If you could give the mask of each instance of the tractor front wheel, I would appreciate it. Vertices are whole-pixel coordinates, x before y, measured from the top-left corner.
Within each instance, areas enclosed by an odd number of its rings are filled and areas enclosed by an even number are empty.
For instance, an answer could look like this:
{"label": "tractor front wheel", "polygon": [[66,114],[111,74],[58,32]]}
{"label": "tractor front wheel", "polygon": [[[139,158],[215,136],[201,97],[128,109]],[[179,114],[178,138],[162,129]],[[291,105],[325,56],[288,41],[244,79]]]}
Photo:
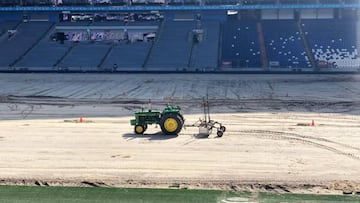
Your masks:
{"label": "tractor front wheel", "polygon": [[146,128],[145,126],[137,124],[136,126],[135,124],[134,130],[136,134],[143,134],[145,132]]}
{"label": "tractor front wheel", "polygon": [[183,122],[182,118],[178,115],[174,114],[169,114],[161,117],[160,124],[161,129],[164,134],[169,135],[174,135],[178,134],[181,130],[183,126]]}

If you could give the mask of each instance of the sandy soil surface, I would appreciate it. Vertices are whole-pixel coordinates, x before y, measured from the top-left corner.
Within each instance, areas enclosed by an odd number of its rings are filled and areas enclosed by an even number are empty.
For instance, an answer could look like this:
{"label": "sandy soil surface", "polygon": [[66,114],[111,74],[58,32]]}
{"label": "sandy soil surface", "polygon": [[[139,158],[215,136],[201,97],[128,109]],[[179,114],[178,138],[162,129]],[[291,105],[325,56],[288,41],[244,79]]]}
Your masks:
{"label": "sandy soil surface", "polygon": [[[356,75],[180,75],[143,75],[139,74],[119,75],[93,74],[0,74],[0,184],[72,185],[150,187],[165,187],[174,186],[194,188],[207,188],[263,190],[286,192],[337,193],[345,191],[360,191],[360,76]],[[208,93],[211,106],[212,118],[224,124],[228,128],[222,138],[217,138],[214,133],[208,137],[199,137],[197,128],[186,128],[177,136],[167,136],[160,134],[160,127],[150,126],[144,135],[135,135],[129,121],[135,111],[148,106],[147,101],[151,99],[153,108],[162,109],[166,103],[174,103],[182,107],[187,124],[192,124],[202,116],[201,99]],[[82,123],[78,122],[81,115],[84,119]],[[316,126],[310,126],[313,119]]]}

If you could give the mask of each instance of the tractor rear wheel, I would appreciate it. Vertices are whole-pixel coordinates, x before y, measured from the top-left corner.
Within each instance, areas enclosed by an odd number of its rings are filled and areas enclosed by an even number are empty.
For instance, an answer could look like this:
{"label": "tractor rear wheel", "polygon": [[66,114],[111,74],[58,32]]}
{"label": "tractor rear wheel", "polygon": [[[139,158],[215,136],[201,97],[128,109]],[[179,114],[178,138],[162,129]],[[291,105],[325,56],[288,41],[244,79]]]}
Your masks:
{"label": "tractor rear wheel", "polygon": [[143,134],[144,133],[146,129],[145,126],[137,124],[136,126],[135,124],[134,130],[136,134]]}
{"label": "tractor rear wheel", "polygon": [[181,130],[183,126],[183,120],[179,115],[175,114],[167,114],[163,116],[162,116],[160,120],[160,126],[163,133],[167,135],[174,135],[178,134]]}

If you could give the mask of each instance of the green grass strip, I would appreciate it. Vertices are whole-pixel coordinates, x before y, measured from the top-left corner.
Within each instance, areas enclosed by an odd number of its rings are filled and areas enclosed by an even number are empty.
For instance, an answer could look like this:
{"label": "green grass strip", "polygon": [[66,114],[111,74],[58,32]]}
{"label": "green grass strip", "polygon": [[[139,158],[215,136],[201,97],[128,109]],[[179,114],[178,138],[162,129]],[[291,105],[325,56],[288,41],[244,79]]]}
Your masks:
{"label": "green grass strip", "polygon": [[66,202],[67,203],[123,203],[215,203],[226,202],[226,198],[235,197],[248,198],[256,201],[260,203],[277,203],[282,202],[293,203],[311,203],[309,202],[330,203],[332,202],[337,203],[343,202],[350,203],[360,203],[360,196],[326,195],[292,194],[260,193],[240,192],[234,192],[215,190],[196,190],[174,189],[155,189],[133,188],[107,188],[73,187],[46,187],[24,186],[0,186],[0,203],[60,203]]}

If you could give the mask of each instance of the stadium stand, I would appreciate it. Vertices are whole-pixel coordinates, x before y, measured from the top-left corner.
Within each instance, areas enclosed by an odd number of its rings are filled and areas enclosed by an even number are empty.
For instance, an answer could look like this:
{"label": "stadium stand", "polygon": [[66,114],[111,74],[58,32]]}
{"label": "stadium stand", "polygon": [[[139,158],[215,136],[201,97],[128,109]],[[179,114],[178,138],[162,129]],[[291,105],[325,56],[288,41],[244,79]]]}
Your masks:
{"label": "stadium stand", "polygon": [[211,69],[217,68],[218,64],[218,51],[220,35],[220,23],[216,21],[204,21],[201,23],[201,27],[204,31],[203,38],[199,43],[195,43],[193,53],[193,58],[194,62],[193,66],[196,68],[213,68]]}
{"label": "stadium stand", "polygon": [[225,23],[223,27],[223,31],[222,62],[231,62],[233,67],[261,67],[260,52],[259,46],[258,35],[256,27],[256,21],[246,21],[230,20]]}
{"label": "stadium stand", "polygon": [[187,5],[191,6],[194,5],[249,5],[264,5],[287,4],[350,4],[355,4],[360,2],[357,0],[203,0],[205,1],[197,0],[134,0],[130,1],[124,0],[0,0],[0,6],[47,6],[51,5],[66,6],[117,6],[132,5],[136,6],[143,5],[182,5],[186,6]]}
{"label": "stadium stand", "polygon": [[49,6],[55,4],[50,0],[22,0],[23,7],[24,6]]}
{"label": "stadium stand", "polygon": [[18,5],[22,5],[20,3],[20,0],[0,0],[0,6],[5,7],[13,7]]}
{"label": "stadium stand", "polygon": [[111,3],[111,5],[116,6],[122,6],[127,4],[127,1],[125,0],[112,0]]}
{"label": "stadium stand", "polygon": [[[292,68],[301,68],[296,70],[317,71],[317,65],[327,67],[336,67],[346,70],[360,69],[359,47],[360,43],[359,19],[360,7],[345,5],[350,3],[359,4],[360,0],[186,0],[129,0],[0,0],[0,70],[7,70],[56,70],[60,69],[77,70],[94,70],[105,71],[117,67],[117,70],[171,71],[182,70],[220,70],[229,71],[224,67],[237,67],[233,71],[244,70],[258,71],[265,70],[278,70],[285,71]],[[189,8],[199,8],[193,5],[216,5],[197,10],[185,10]],[[68,37],[63,44],[59,42],[58,35]],[[232,10],[222,5],[248,5],[241,8],[231,6]],[[150,5],[161,5],[165,3],[164,7],[148,7]],[[171,5],[184,5],[172,10]],[[128,4],[129,7],[113,6]],[[287,4],[296,4],[295,8]],[[137,5],[133,10],[130,5]],[[157,8],[160,10],[146,10]],[[271,69],[276,66],[280,69]]]}
{"label": "stadium stand", "polygon": [[52,68],[57,62],[67,51],[70,47],[70,43],[66,41],[63,45],[57,42],[43,41],[38,44],[27,54],[17,63],[13,66],[20,68],[27,67],[31,70],[52,70]]}
{"label": "stadium stand", "polygon": [[8,21],[6,22],[0,22],[0,36],[1,36],[7,33],[9,29],[10,30],[17,28],[15,27],[21,22],[12,21]]}
{"label": "stadium stand", "polygon": [[144,65],[146,58],[151,47],[151,43],[149,42],[135,42],[133,43],[121,43],[117,45],[114,46],[106,59],[103,64],[102,67],[104,70],[113,68],[115,64],[118,68],[118,70],[141,70],[143,65]]}
{"label": "stadium stand", "polygon": [[[17,62],[13,64],[15,69],[40,70],[79,70],[83,71],[90,70],[109,70],[116,64],[120,70],[126,70],[141,69],[147,57],[152,44],[151,42],[142,42],[152,40],[156,36],[155,32],[160,22],[155,21],[133,22],[124,24],[123,22],[115,21],[93,22],[85,21],[72,22],[68,21],[57,23],[51,31],[36,42],[35,41],[29,52],[25,52],[21,58],[17,57],[10,59]],[[0,22],[0,28],[4,33],[11,28],[14,28],[20,23],[16,22]],[[66,38],[63,44],[60,43],[61,40],[57,39],[57,35],[63,32]],[[25,31],[23,27],[28,24],[21,22],[18,35]],[[9,40],[5,34],[2,38],[5,43]],[[123,28],[127,29],[126,40]],[[7,67],[11,60],[2,65]],[[28,22],[32,24],[38,24],[35,22]],[[8,56],[3,56],[9,60]],[[136,43],[129,43],[131,41]],[[52,42],[48,38],[53,40]]]}
{"label": "stadium stand", "polygon": [[61,68],[64,68],[70,70],[79,70],[83,71],[94,70],[98,70],[99,65],[100,65],[102,60],[105,56],[107,52],[111,45],[100,43],[82,42],[77,44],[75,43],[73,47],[69,53],[63,59],[57,66]]}
{"label": "stadium stand", "polygon": [[326,19],[319,19],[317,20],[302,20],[302,26],[315,58],[317,61],[332,65],[336,67],[349,68],[356,68],[360,67],[360,61],[358,53],[356,47],[356,20]]}
{"label": "stadium stand", "polygon": [[192,31],[195,27],[195,23],[192,21],[166,21],[163,28],[159,32],[158,41],[155,42],[154,46],[155,46],[150,54],[148,62],[146,66],[149,69],[155,69],[170,70],[170,68],[187,68],[189,63],[192,44],[191,35],[190,35]]}
{"label": "stadium stand", "polygon": [[[279,67],[286,67],[290,68],[299,67],[312,67],[306,53],[301,35],[298,29],[296,22],[293,20],[265,20],[262,21],[265,44],[268,61],[270,62],[270,65],[275,65]],[[281,30],[281,32],[278,31]]]}
{"label": "stadium stand", "polygon": [[96,5],[103,6],[110,5],[111,4],[111,0],[93,0],[88,2],[91,3],[89,4],[95,5],[98,6]]}
{"label": "stadium stand", "polygon": [[28,23],[23,23],[19,25],[16,32],[11,36],[5,39],[0,42],[0,67],[6,67],[11,66],[21,57],[28,51],[38,42],[41,40],[45,33],[47,33],[53,24],[49,22],[26,22]]}

